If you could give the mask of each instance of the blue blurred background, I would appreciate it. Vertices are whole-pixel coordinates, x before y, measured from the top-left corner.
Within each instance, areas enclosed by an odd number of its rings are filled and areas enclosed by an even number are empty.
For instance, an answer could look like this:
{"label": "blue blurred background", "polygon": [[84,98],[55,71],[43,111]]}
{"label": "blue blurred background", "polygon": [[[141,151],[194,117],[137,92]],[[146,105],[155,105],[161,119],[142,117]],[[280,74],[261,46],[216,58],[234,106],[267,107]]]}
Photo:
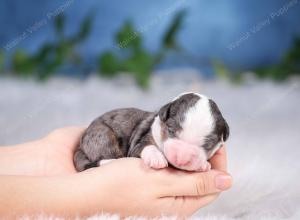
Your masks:
{"label": "blue blurred background", "polygon": [[0,146],[11,145],[41,138],[56,128],[77,125],[89,125],[91,121],[103,113],[117,108],[134,107],[154,112],[182,92],[191,91],[207,95],[216,102],[229,125],[231,134],[227,144],[229,159],[229,170],[234,178],[234,187],[213,204],[200,212],[197,216],[201,219],[217,215],[222,219],[299,219],[300,213],[299,163],[300,153],[299,143],[300,117],[300,0],[252,0],[248,1],[230,0],[151,0],[112,0],[108,1],[82,0],[0,0]]}
{"label": "blue blurred background", "polygon": [[[296,0],[291,1],[281,0],[263,0],[241,1],[236,0],[216,1],[193,0],[189,1],[158,0],[148,1],[129,0],[125,1],[118,0],[104,1],[89,0],[84,2],[75,0],[63,1],[56,0],[48,1],[29,0],[25,2],[20,0],[0,0],[0,24],[2,28],[0,36],[0,44],[5,53],[11,54],[18,48],[22,48],[31,53],[35,53],[44,43],[54,40],[53,21],[47,17],[56,10],[63,7],[63,13],[66,17],[66,23],[65,28],[67,35],[76,32],[80,23],[93,9],[95,14],[91,32],[85,41],[77,49],[91,67],[95,65],[97,56],[102,52],[108,49],[115,49],[116,47],[113,37],[127,19],[131,19],[138,30],[143,30],[142,34],[145,48],[152,52],[156,51],[160,46],[160,40],[164,32],[170,23],[175,13],[183,9],[188,9],[181,29],[178,33],[177,39],[180,44],[190,55],[194,57],[193,61],[187,61],[175,55],[169,55],[158,67],[166,67],[189,66],[204,70],[204,74],[212,74],[207,65],[207,60],[216,59],[222,60],[225,64],[234,68],[249,69],[264,65],[278,63],[286,51],[291,47],[296,36],[300,36],[300,3]],[[5,50],[5,46],[15,39],[20,37],[26,31],[27,36],[11,48]],[[46,19],[46,23],[42,23],[36,30],[31,33],[27,29]],[[236,48],[230,48],[234,43]],[[198,58],[201,62],[195,62]],[[256,26],[257,31],[253,30]]]}

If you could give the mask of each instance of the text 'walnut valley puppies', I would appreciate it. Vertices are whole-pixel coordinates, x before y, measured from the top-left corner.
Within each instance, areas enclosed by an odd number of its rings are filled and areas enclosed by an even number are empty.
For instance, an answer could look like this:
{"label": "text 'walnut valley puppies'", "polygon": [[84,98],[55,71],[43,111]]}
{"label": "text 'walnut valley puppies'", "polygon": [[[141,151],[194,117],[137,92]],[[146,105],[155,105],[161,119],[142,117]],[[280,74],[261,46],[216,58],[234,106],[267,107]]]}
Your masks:
{"label": "text 'walnut valley puppies'", "polygon": [[170,165],[183,170],[194,171],[206,171],[210,169],[210,165],[208,161],[227,139],[229,135],[229,129],[227,124],[215,102],[202,95],[195,93],[184,93],[165,105],[157,112],[148,112],[133,108],[117,109],[104,114],[98,118],[94,120],[86,130],[81,139],[79,148],[75,151],[74,160],[75,166],[78,171],[82,171],[89,168],[99,166],[110,160],[125,157],[140,157],[146,165],[156,169],[164,168]]}

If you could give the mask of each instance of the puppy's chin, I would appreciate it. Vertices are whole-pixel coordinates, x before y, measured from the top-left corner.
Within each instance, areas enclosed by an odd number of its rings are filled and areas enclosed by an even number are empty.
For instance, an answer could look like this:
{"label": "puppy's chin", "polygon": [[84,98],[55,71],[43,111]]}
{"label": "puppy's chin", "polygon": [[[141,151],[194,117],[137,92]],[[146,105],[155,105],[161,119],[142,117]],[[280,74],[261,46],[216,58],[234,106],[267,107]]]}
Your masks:
{"label": "puppy's chin", "polygon": [[164,143],[163,151],[165,156],[170,164],[179,169],[190,171],[206,171],[210,169],[210,165],[207,161],[207,157],[206,153],[204,149],[192,144],[190,144],[181,140],[177,139],[173,139],[169,138]]}

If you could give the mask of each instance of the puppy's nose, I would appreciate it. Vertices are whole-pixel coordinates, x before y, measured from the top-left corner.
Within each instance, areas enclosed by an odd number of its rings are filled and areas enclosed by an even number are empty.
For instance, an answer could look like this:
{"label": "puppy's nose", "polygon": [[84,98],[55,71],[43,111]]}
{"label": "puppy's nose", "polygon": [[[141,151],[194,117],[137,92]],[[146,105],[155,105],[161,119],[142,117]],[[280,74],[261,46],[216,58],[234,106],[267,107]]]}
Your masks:
{"label": "puppy's nose", "polygon": [[197,160],[199,155],[199,150],[197,146],[191,145],[186,143],[179,140],[170,140],[165,143],[164,149],[165,153],[165,154],[169,162],[174,165],[178,167],[187,167],[194,164]]}
{"label": "puppy's nose", "polygon": [[196,156],[197,155],[193,153],[191,154],[190,154],[186,152],[180,153],[182,152],[178,152],[174,157],[172,162],[177,166],[182,167],[188,166],[194,163]]}

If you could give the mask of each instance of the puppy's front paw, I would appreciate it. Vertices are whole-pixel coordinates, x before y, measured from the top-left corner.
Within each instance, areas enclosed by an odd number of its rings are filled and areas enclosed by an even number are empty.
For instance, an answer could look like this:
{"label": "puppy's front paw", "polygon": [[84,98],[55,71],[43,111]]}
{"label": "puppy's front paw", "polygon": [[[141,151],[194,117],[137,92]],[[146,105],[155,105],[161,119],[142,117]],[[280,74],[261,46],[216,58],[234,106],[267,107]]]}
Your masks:
{"label": "puppy's front paw", "polygon": [[164,168],[168,166],[168,163],[166,159],[162,153],[153,145],[151,145],[144,148],[141,153],[141,157],[144,163],[148,166],[155,169],[160,169]]}

